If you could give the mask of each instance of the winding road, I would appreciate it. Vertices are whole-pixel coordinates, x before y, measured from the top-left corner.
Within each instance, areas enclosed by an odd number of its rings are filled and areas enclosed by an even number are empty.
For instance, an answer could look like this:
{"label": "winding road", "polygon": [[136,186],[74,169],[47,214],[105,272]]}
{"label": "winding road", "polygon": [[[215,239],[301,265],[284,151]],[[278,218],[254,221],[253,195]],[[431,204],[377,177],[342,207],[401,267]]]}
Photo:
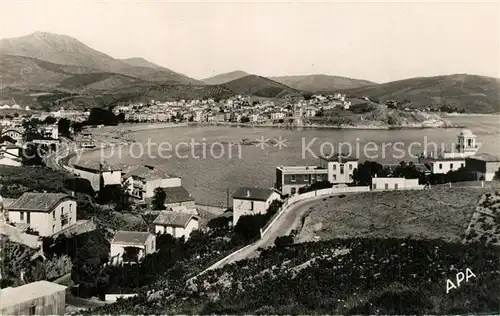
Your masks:
{"label": "winding road", "polygon": [[293,229],[295,229],[299,224],[302,217],[307,211],[312,204],[328,196],[324,195],[297,202],[287,208],[270,228],[263,237],[254,243],[248,246],[243,250],[231,256],[226,257],[225,259],[213,265],[206,270],[216,269],[222,267],[227,264],[233,263],[237,261],[258,256],[259,253],[258,248],[265,248],[273,246],[274,242],[277,237],[289,235]]}

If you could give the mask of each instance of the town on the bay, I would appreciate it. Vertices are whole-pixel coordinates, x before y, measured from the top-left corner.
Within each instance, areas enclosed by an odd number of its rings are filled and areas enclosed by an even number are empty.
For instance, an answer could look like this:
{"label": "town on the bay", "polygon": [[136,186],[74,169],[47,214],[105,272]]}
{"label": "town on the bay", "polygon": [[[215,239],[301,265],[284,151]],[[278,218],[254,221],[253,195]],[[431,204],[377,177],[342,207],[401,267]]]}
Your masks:
{"label": "town on the bay", "polygon": [[[0,25],[0,64],[0,315],[301,314],[364,315],[465,314],[498,315],[500,311],[500,63],[498,42],[480,39],[465,31],[464,20],[476,21],[475,32],[487,38],[500,37],[497,3],[386,3],[292,2],[268,3],[88,2],[19,3],[6,0],[0,7],[11,16]],[[467,49],[470,44],[487,53],[482,58]],[[384,16],[373,26],[366,16]],[[415,47],[435,46],[417,54]]]}

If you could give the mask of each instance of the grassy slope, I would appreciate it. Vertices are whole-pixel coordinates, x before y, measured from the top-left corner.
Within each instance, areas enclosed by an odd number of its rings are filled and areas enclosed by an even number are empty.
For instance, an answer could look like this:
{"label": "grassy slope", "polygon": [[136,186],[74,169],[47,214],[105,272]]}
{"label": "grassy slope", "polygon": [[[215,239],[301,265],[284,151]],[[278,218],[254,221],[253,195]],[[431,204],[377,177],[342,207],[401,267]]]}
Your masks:
{"label": "grassy slope", "polygon": [[292,95],[299,94],[299,91],[282,84],[266,78],[254,75],[250,75],[232,81],[221,85],[237,94],[246,94],[258,96],[263,97],[275,97],[280,98],[288,95]]}
{"label": "grassy slope", "polygon": [[481,195],[494,189],[489,188],[450,188],[439,186],[430,190],[412,191],[372,192],[346,196],[342,198],[334,197],[320,201],[311,207],[303,228],[298,239],[302,241],[312,240],[315,235],[323,239],[363,236],[370,237],[393,237],[402,238],[410,236],[416,238],[441,238],[448,241],[460,241],[464,235],[477,203]]}
{"label": "grassy slope", "polygon": [[202,80],[201,81],[209,85],[217,85],[226,83],[246,76],[250,74],[243,71],[238,70],[232,72],[220,74],[212,77],[206,78]]}
{"label": "grassy slope", "polygon": [[344,90],[350,95],[361,97],[365,96],[379,99],[383,101],[392,100],[397,100],[402,101],[406,99],[410,101],[412,106],[422,107],[448,105],[463,108],[474,113],[491,113],[500,111],[500,79],[496,78],[474,75],[458,74],[456,75],[412,78],[408,79],[354,89]]}
{"label": "grassy slope", "polygon": [[345,77],[324,75],[318,74],[319,75],[295,76],[290,76],[270,77],[270,79],[278,82],[298,90],[313,92],[336,92],[337,90],[352,89],[376,84],[376,83],[364,80],[354,79]]}

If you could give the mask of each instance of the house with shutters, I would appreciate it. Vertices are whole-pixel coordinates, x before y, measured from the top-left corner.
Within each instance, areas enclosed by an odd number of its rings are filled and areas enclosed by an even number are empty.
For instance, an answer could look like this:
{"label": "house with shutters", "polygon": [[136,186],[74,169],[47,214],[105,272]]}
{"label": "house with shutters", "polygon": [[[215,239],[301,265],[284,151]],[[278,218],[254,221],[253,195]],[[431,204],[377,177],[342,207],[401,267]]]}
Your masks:
{"label": "house with shutters", "polygon": [[198,216],[192,213],[186,212],[168,210],[164,210],[157,216],[153,222],[155,229],[155,234],[170,234],[175,238],[179,238],[183,237],[186,239],[188,239],[191,233],[199,228],[199,220]]}
{"label": "house with shutters", "polygon": [[26,226],[39,233],[39,236],[47,237],[55,234],[76,224],[77,218],[76,214],[77,204],[74,197],[63,193],[35,193],[27,192],[7,206],[9,223],[13,223],[16,227],[21,227]]}

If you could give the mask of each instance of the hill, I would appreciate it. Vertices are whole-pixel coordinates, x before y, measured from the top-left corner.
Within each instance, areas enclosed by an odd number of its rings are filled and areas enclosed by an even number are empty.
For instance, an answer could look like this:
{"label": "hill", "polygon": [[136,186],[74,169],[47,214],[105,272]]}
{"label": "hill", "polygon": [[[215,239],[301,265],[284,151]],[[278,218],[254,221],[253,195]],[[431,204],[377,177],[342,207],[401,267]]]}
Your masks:
{"label": "hill", "polygon": [[245,94],[257,96],[262,97],[275,98],[279,98],[284,97],[290,95],[299,95],[300,92],[287,86],[267,78],[255,75],[249,75],[244,77],[228,82],[222,85],[220,85],[238,94]]}
{"label": "hill", "polygon": [[113,73],[91,73],[89,74],[80,74],[74,75],[62,81],[58,84],[58,88],[82,92],[86,90],[102,90],[106,91],[136,84],[148,83],[140,79],[134,77]]}
{"label": "hill", "polygon": [[215,76],[200,80],[206,84],[211,85],[217,85],[226,83],[249,75],[249,74],[243,71],[239,70],[231,72],[220,74]]}
{"label": "hill", "polygon": [[352,96],[374,98],[384,102],[388,100],[395,100],[416,108],[429,107],[438,107],[447,105],[473,113],[489,113],[500,112],[500,79],[483,76],[463,74],[454,74],[445,76],[425,77],[411,78],[377,85],[345,90],[343,91]]}
{"label": "hill", "polygon": [[[76,39],[69,36],[44,32],[36,32],[25,36],[0,40],[0,46],[2,50],[2,54],[30,57],[55,64],[85,67],[89,69],[94,69],[98,72],[106,72],[117,73],[136,77],[140,79],[147,80],[174,82],[185,84],[200,84],[200,82],[166,68],[150,68],[151,64],[147,62],[148,66],[144,67],[144,61],[140,61],[133,59],[126,62],[112,57],[89,47]],[[139,62],[142,66],[136,66]]]}
{"label": "hill", "polygon": [[123,62],[133,67],[143,67],[155,69],[162,69],[164,68],[151,62],[143,58],[137,57],[132,57],[134,58],[119,59]]}
{"label": "hill", "polygon": [[339,90],[350,89],[373,85],[376,85],[376,83],[364,80],[354,79],[345,77],[324,75],[322,74],[317,74],[315,75],[295,76],[291,76],[269,77],[270,79],[288,86],[298,90],[313,92],[335,92]]}

